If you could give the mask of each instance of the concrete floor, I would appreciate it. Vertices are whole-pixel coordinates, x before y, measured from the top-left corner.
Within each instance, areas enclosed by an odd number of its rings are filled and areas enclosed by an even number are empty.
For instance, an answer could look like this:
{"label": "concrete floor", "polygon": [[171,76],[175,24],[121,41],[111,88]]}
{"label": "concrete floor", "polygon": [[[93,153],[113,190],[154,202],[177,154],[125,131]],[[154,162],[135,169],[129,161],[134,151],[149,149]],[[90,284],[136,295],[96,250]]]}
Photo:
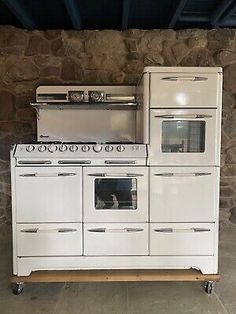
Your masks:
{"label": "concrete floor", "polygon": [[11,272],[11,258],[10,243],[6,241],[0,241],[0,250],[1,254],[0,263],[0,314],[26,314],[30,313],[39,314],[44,313],[71,314],[75,313],[84,314],[128,313],[131,314],[146,313],[150,314],[155,313],[182,313],[180,314],[189,313],[236,313],[236,227],[230,227],[221,231],[220,248],[220,268],[221,278],[220,282],[215,285],[215,292],[211,295],[207,295],[199,282],[181,282],[133,283],[90,283],[52,284],[54,283],[27,284],[22,294],[18,296],[13,295],[9,287],[9,279]]}

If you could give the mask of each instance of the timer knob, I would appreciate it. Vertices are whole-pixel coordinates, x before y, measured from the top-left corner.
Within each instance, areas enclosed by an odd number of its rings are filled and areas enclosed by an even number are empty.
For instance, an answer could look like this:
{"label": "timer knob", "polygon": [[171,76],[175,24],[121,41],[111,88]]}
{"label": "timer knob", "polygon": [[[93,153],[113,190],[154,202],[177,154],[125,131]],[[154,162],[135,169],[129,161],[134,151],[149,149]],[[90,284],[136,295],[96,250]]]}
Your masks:
{"label": "timer knob", "polygon": [[109,152],[113,151],[113,146],[109,145],[108,144],[105,148],[106,151]]}
{"label": "timer knob", "polygon": [[61,146],[60,144],[59,151],[62,152],[63,152],[67,150],[67,145],[63,144]]}
{"label": "timer knob", "polygon": [[81,148],[82,151],[84,152],[88,152],[90,149],[91,148],[87,145],[83,145]]}
{"label": "timer knob", "polygon": [[28,152],[30,152],[34,151],[35,147],[32,145],[28,145],[26,148],[27,153]]}
{"label": "timer knob", "polygon": [[117,146],[117,151],[119,152],[123,152],[125,149],[126,148],[122,145],[118,145],[120,146]]}
{"label": "timer knob", "polygon": [[98,144],[94,145],[93,148],[94,152],[98,153],[101,152],[102,148],[102,146]]}
{"label": "timer knob", "polygon": [[47,149],[45,145],[40,145],[38,148],[39,153],[40,152],[43,152]]}
{"label": "timer knob", "polygon": [[56,151],[57,150],[57,146],[53,144],[52,144],[48,147],[48,151],[52,153]]}
{"label": "timer knob", "polygon": [[76,145],[71,145],[70,148],[71,153],[72,152],[76,152],[78,150],[78,146]]}

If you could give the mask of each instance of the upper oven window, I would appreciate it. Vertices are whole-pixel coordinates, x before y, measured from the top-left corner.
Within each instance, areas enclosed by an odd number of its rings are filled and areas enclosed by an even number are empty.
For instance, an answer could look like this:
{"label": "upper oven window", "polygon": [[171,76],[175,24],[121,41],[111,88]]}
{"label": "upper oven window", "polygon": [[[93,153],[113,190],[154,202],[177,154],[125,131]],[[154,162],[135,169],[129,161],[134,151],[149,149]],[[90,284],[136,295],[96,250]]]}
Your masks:
{"label": "upper oven window", "polygon": [[167,153],[203,153],[205,150],[205,135],[206,121],[195,121],[177,120],[172,121],[162,121],[162,139],[161,148],[162,152]]}
{"label": "upper oven window", "polygon": [[137,210],[137,179],[124,178],[120,179],[109,179],[105,178],[103,179],[95,179],[95,207],[97,210],[101,209],[118,210]]}

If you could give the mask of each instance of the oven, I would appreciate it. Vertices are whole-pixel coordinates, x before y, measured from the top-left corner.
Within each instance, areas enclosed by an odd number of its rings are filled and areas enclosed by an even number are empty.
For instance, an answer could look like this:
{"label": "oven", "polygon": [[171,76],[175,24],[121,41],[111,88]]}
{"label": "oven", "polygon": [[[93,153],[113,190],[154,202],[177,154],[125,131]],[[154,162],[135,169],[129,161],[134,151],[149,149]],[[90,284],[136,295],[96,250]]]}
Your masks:
{"label": "oven", "polygon": [[141,167],[137,166],[133,167],[119,166],[120,167],[115,166],[111,167],[87,167],[83,169],[84,209],[84,222],[148,222],[148,171],[147,167]]}
{"label": "oven", "polygon": [[164,165],[168,166],[172,165],[179,166],[210,166],[219,165],[220,153],[219,147],[220,135],[220,120],[219,111],[215,109],[150,109],[150,136],[149,161],[151,165]]}

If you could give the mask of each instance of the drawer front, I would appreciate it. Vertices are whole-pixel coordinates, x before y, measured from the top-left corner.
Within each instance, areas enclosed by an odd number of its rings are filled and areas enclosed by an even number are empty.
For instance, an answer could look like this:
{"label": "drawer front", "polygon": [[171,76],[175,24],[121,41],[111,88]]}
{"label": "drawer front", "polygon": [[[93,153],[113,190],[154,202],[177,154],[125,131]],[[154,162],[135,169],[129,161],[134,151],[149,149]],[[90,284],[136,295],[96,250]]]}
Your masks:
{"label": "drawer front", "polygon": [[206,222],[215,221],[218,208],[219,188],[219,168],[213,167],[150,167],[150,222]]}
{"label": "drawer front", "polygon": [[21,224],[17,225],[17,256],[51,256],[78,255],[82,255],[82,224]]}
{"label": "drawer front", "polygon": [[198,107],[217,107],[218,95],[220,88],[220,78],[219,74],[209,73],[155,73],[151,74],[150,85],[150,90],[152,91],[150,95],[150,108],[161,108],[163,107],[168,108]]}
{"label": "drawer front", "polygon": [[178,255],[214,255],[214,224],[202,223],[189,224],[181,223],[176,224],[168,223],[161,223],[157,224],[150,224],[150,255]]}
{"label": "drawer front", "polygon": [[148,228],[147,224],[120,224],[116,223],[106,224],[100,224],[84,224],[84,255],[96,256],[101,255],[148,255]]}
{"label": "drawer front", "polygon": [[16,169],[16,204],[17,222],[20,223],[30,222],[34,223],[61,222],[82,222],[82,167],[75,168],[69,167],[60,168],[58,167],[20,167]]}

